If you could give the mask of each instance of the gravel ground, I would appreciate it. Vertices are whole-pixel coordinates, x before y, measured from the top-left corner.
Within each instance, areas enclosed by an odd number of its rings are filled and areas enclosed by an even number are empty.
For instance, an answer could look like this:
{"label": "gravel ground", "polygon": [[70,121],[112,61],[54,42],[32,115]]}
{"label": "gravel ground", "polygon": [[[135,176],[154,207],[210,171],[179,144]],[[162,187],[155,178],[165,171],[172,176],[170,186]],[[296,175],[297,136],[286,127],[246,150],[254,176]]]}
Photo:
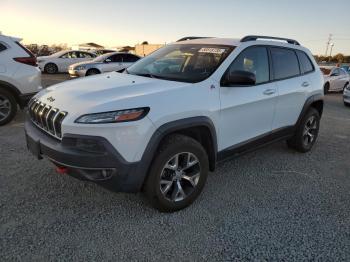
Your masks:
{"label": "gravel ground", "polygon": [[[162,214],[151,208],[140,194],[112,193],[91,183],[79,181],[67,176],[58,175],[47,160],[38,161],[26,151],[23,128],[23,113],[18,115],[15,121],[0,129],[0,251],[1,261],[45,261],[58,260],[62,261],[119,260],[183,260],[188,261],[211,260],[307,260],[350,261],[350,255],[350,109],[343,106],[340,93],[327,96],[319,139],[311,153],[301,154],[288,149],[282,141],[260,150],[220,164],[216,172],[210,175],[203,193],[191,207],[173,214]],[[67,76],[61,75],[47,85]],[[49,76],[45,76],[44,81],[48,81]]]}

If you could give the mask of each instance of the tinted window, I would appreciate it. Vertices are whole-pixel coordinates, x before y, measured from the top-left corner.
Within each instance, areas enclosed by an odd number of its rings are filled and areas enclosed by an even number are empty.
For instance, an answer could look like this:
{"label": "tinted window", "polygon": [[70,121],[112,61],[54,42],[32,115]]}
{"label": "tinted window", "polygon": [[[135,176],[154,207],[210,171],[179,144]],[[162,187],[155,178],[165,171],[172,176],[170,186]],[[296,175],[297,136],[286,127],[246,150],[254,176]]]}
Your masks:
{"label": "tinted window", "polygon": [[0,52],[7,49],[6,46],[0,43]]}
{"label": "tinted window", "polygon": [[274,78],[278,80],[278,79],[282,79],[299,75],[300,73],[298,60],[296,55],[294,51],[289,49],[277,48],[271,48],[271,53],[274,71]]}
{"label": "tinted window", "polygon": [[139,61],[139,57],[129,54],[125,54],[124,56],[123,54],[123,62],[132,63],[137,61],[138,59]]}
{"label": "tinted window", "polygon": [[111,60],[111,62],[122,62],[122,56],[119,54],[115,54],[117,55],[113,55],[106,59]]}
{"label": "tinted window", "polygon": [[239,71],[248,71],[254,73],[256,76],[256,82],[257,84],[269,81],[269,66],[267,50],[265,47],[250,47],[252,48],[245,49],[234,61],[230,66],[228,72]]}
{"label": "tinted window", "polygon": [[315,69],[314,68],[312,64],[312,63],[309,58],[305,53],[301,51],[297,51],[298,58],[301,66],[301,68],[304,74],[307,73],[311,72]]}

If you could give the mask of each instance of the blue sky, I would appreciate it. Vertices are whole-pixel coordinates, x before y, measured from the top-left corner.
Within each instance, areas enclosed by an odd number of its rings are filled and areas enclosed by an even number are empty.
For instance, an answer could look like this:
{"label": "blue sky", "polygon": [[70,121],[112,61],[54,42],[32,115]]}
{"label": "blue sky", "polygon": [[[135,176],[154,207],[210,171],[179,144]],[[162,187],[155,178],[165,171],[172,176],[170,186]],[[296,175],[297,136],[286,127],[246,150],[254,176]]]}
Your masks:
{"label": "blue sky", "polygon": [[333,54],[340,52],[350,55],[350,31],[349,27],[350,13],[350,0],[302,0],[210,0],[179,0],[175,1],[145,0],[120,1],[116,0],[77,0],[73,1],[63,0],[38,0],[34,1],[16,0],[0,0],[0,30],[5,34],[23,37],[25,43],[66,43],[70,45],[85,42],[96,42],[107,46],[132,45],[146,40],[152,43],[158,43],[171,42],[184,36],[193,35],[227,37],[241,37],[248,34],[258,34],[289,37],[297,39],[304,45],[308,47],[316,54],[324,54],[329,32],[333,34],[334,44]]}

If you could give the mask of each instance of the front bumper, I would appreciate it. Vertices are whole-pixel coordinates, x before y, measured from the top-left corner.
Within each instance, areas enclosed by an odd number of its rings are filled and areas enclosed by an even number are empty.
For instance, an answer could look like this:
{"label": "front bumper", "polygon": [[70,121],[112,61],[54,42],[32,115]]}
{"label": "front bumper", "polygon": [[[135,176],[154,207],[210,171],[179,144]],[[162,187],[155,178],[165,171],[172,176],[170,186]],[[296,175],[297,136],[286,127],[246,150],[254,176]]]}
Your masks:
{"label": "front bumper", "polygon": [[86,75],[86,71],[88,70],[77,70],[69,69],[68,72],[70,76],[70,77],[74,78],[75,77],[82,77]]}
{"label": "front bumper", "polygon": [[68,175],[81,179],[92,181],[110,190],[121,192],[138,192],[142,187],[146,174],[142,161],[132,163],[125,161],[122,157],[107,140],[102,137],[92,136],[85,136],[69,134],[64,135],[61,141],[48,135],[43,131],[39,129],[28,118],[25,123],[25,131],[28,150],[39,159],[46,157],[57,166],[66,170]]}

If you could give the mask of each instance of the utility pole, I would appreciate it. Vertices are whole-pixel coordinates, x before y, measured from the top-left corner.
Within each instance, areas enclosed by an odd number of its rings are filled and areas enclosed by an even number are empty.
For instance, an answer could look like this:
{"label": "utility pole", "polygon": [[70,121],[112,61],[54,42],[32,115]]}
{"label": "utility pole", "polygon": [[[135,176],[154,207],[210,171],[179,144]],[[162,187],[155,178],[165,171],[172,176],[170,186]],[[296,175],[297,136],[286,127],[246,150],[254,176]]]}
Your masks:
{"label": "utility pole", "polygon": [[334,45],[334,43],[331,43],[330,45],[331,47],[330,52],[330,56],[332,56],[332,52]]}
{"label": "utility pole", "polygon": [[332,36],[334,35],[330,34],[329,35],[328,40],[326,48],[325,57],[327,57],[328,51],[329,46],[331,41],[332,41]]}

